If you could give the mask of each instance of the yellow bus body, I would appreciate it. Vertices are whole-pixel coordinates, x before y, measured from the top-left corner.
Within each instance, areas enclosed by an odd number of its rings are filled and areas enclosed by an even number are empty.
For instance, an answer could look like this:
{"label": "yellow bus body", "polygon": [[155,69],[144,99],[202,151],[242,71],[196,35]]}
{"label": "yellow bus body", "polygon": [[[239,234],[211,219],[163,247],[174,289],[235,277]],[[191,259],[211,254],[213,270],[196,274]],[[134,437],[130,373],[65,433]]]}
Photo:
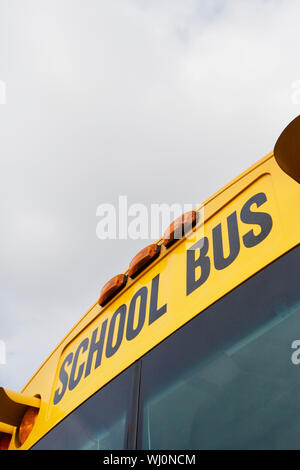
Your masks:
{"label": "yellow bus body", "polygon": [[[272,152],[262,159],[204,202],[204,220],[200,219],[195,229],[168,249],[162,247],[160,256],[133,280],[129,281],[123,290],[102,308],[96,302],[83,316],[40,367],[24,388],[22,394],[41,397],[41,408],[35,425],[30,435],[22,446],[17,446],[16,427],[11,441],[10,449],[29,449],[51,429],[98,390],[179,328],[219,299],[269,264],[300,243],[300,224],[298,215],[300,204],[300,185],[279,167]],[[119,348],[113,356],[107,358],[104,352],[100,367],[93,368],[87,378],[83,375],[77,386],[72,390],[66,390],[62,398],[57,404],[53,403],[55,392],[61,388],[59,373],[62,363],[70,354],[74,353],[85,338],[89,339],[97,327],[100,333],[101,325],[107,320],[108,326],[114,313],[122,304],[128,306],[135,293],[145,285],[148,290],[146,316],[141,332],[133,339],[129,340],[124,336]],[[208,238],[208,249],[207,256],[212,260],[213,241],[212,230],[219,224],[226,228],[227,217],[236,212],[241,243],[239,253],[235,260],[225,269],[217,270],[211,261],[210,273],[206,281],[187,296],[187,252],[203,236]],[[245,224],[241,219],[241,209],[250,198],[259,193],[266,194],[266,201],[260,209],[271,216],[273,224],[270,232],[262,242],[252,247],[246,247],[242,241],[245,234],[251,230],[257,235],[261,227]],[[157,307],[166,306],[166,312],[149,325],[149,309],[152,280],[159,275],[159,286]],[[77,373],[81,364],[85,368],[88,351],[83,348],[78,357]],[[229,252],[228,241],[224,240],[224,253]]]}

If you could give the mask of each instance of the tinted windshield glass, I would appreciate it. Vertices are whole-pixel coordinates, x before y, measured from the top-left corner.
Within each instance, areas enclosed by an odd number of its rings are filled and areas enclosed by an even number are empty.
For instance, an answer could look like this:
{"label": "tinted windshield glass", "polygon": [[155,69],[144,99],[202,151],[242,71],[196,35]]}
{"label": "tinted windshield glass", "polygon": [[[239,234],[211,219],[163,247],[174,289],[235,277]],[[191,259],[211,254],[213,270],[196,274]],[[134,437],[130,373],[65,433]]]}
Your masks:
{"label": "tinted windshield glass", "polygon": [[300,248],[297,247],[230,293],[167,339],[142,359],[141,404],[139,430],[139,447],[149,449],[277,449],[300,448],[300,365],[294,365],[300,355],[292,346],[300,348],[294,341],[300,339],[300,292],[299,285],[300,263]]}

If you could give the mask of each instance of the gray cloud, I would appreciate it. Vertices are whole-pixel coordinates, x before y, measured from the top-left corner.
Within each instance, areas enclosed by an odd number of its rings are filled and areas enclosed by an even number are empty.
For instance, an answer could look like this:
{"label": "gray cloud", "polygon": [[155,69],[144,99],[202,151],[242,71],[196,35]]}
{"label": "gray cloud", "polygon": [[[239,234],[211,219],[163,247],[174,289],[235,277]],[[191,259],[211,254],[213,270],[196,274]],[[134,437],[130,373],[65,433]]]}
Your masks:
{"label": "gray cloud", "polygon": [[64,335],[97,298],[101,287],[111,276],[124,270],[135,253],[145,245],[144,241],[101,241],[96,238],[96,207],[103,202],[116,203],[119,195],[128,195],[129,201],[147,204],[154,202],[200,202],[268,152],[282,129],[300,111],[291,99],[291,84],[300,78],[300,67],[296,54],[299,41],[299,2],[278,0],[229,1],[163,0],[68,1],[0,0],[0,78],[7,84],[7,105],[0,105],[1,211],[1,260],[0,283],[1,327],[0,338],[7,342],[7,366],[0,365],[0,381],[6,387],[19,389]]}

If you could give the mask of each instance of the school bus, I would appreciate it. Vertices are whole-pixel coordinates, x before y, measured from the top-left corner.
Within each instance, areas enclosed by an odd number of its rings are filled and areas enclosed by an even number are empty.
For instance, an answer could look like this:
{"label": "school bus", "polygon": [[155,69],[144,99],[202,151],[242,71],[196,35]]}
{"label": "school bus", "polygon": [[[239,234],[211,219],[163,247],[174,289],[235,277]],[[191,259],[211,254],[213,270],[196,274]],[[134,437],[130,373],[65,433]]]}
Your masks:
{"label": "school bus", "polygon": [[[21,393],[0,388],[0,415],[1,449],[65,449],[296,449],[300,447],[300,364],[300,259],[300,184],[300,115],[283,130],[271,152],[207,200],[204,204],[204,215],[198,218],[199,208],[175,220],[161,238],[136,255],[125,272],[114,277],[102,289],[100,297],[64,338],[27,383]],[[176,231],[184,226],[182,237],[175,237]]]}

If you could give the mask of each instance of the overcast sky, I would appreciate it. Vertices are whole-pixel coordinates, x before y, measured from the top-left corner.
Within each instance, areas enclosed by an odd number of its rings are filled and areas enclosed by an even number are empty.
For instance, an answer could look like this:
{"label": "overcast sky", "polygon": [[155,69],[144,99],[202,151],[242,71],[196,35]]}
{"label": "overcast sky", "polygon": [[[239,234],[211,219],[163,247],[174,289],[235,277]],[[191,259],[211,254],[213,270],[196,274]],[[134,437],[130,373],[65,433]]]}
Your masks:
{"label": "overcast sky", "polygon": [[102,285],[114,275],[124,271],[133,256],[146,244],[145,240],[99,240],[96,235],[96,208],[103,203],[117,204],[119,195],[127,195],[129,203],[199,203],[270,151],[284,126],[300,112],[300,66],[299,55],[300,33],[300,1],[293,0],[0,0],[0,78],[6,85],[6,104],[0,104],[0,208],[1,214],[0,277],[0,339],[6,344],[6,364],[0,364],[0,385],[18,391],[72,326],[98,298]]}

